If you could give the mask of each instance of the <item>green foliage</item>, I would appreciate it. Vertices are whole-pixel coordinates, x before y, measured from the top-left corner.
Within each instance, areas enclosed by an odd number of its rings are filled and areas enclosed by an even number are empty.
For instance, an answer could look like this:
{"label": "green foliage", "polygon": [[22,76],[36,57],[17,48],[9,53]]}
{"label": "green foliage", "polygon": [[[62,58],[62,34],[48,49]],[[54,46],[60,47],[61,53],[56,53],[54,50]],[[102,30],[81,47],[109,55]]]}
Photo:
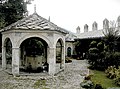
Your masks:
{"label": "green foliage", "polygon": [[81,53],[83,48],[81,42],[80,41],[76,41],[75,44],[75,49],[78,59],[80,59],[80,57],[82,53]]}
{"label": "green foliage", "polygon": [[89,60],[88,61],[91,66],[90,68],[94,69],[95,67],[96,69],[97,64],[96,66],[96,62],[98,58],[98,54],[94,53],[89,53],[88,58],[89,56]]}
{"label": "green foliage", "polygon": [[31,0],[27,0],[27,2],[24,2],[24,0],[2,0],[0,4],[0,28],[2,28],[11,24],[21,19],[26,15],[27,11],[27,6],[28,2],[32,1]]}
{"label": "green foliage", "polygon": [[84,81],[80,83],[80,85],[82,88],[89,89],[93,89],[94,85],[92,81],[91,80],[91,76],[86,76],[84,79]]}
{"label": "green foliage", "polygon": [[104,43],[103,42],[99,42],[97,45],[98,50],[101,52],[105,51],[104,50]]}
{"label": "green foliage", "polygon": [[105,70],[105,69],[109,67],[107,66],[112,66],[116,65],[114,66],[118,68],[119,65],[120,67],[120,52],[111,52],[113,53],[107,52],[101,52],[99,53],[89,53],[89,57],[88,55],[89,59],[89,62],[91,66],[91,68],[93,68],[99,70]]}
{"label": "green foliage", "polygon": [[105,89],[101,87],[103,86],[100,84],[96,84],[95,89],[101,89]]}
{"label": "green foliage", "polygon": [[87,89],[93,89],[93,85],[94,86],[91,80],[84,80],[81,84],[80,82],[81,87]]}
{"label": "green foliage", "polygon": [[80,48],[81,44],[78,40],[76,43],[75,41],[75,49],[77,54],[79,55],[80,53],[81,46]]}
{"label": "green foliage", "polygon": [[120,86],[120,65],[118,69],[114,66],[109,66],[111,67],[107,67],[109,68],[105,70],[105,72],[108,78],[114,79],[116,85]]}
{"label": "green foliage", "polygon": [[114,66],[114,64],[117,68],[120,64],[120,52],[111,52],[113,53],[109,52],[106,52],[105,55],[105,62],[108,68],[108,66]]}
{"label": "green foliage", "polygon": [[26,40],[22,43],[22,46],[26,52],[26,55],[29,56],[43,55],[45,49],[46,43],[42,40],[35,38],[30,38]]}
{"label": "green foliage", "polygon": [[104,46],[104,51],[107,52],[108,52],[109,46]]}
{"label": "green foliage", "polygon": [[[106,30],[102,33],[105,35],[104,40],[103,42],[99,42],[97,45],[97,43],[93,41],[91,42],[89,47],[90,47],[88,51],[89,52],[88,59],[91,66],[91,68],[93,68],[99,70],[103,70],[107,68],[109,69],[106,70],[107,76],[107,77],[111,78],[110,80],[105,78],[105,74],[103,73],[104,74],[104,78],[101,77],[103,77],[101,73],[101,75],[96,75],[95,73],[94,78],[95,82],[100,80],[103,79],[104,79],[104,84],[102,80],[100,83],[98,83],[99,84],[102,84],[103,87],[108,88],[108,87],[108,86],[106,87],[106,86],[108,83],[108,82],[112,83],[113,84],[110,84],[109,87],[116,87],[113,83],[114,82],[117,84],[115,85],[120,85],[120,69],[117,68],[120,66],[120,52],[114,52],[116,51],[115,48],[117,42],[118,36],[119,31],[113,27],[112,27],[108,29],[104,29]],[[109,68],[107,67],[110,66],[115,66],[111,68]],[[100,72],[95,72],[98,73]],[[113,80],[111,79],[114,79],[114,81]],[[110,86],[112,85],[113,85],[114,86]],[[95,83],[96,85],[97,83]],[[104,85],[105,83],[106,85]],[[98,77],[95,77],[96,76]]]}
{"label": "green foliage", "polygon": [[119,67],[116,71],[116,78],[114,79],[115,81],[115,85],[116,83],[119,87],[120,85],[120,65]]}
{"label": "green foliage", "polygon": [[90,48],[96,47],[97,46],[97,42],[96,41],[92,41],[90,44]]}
{"label": "green foliage", "polygon": [[105,45],[108,46],[108,51],[111,52],[115,51],[115,47],[117,39],[119,38],[118,33],[119,35],[119,30],[114,27],[110,27],[112,28],[105,29],[105,31],[103,31],[104,37],[105,35],[104,39]]}
{"label": "green foliage", "polygon": [[117,87],[117,86],[112,79],[107,78],[105,72],[101,71],[93,70],[91,70],[91,72],[93,75],[91,78],[91,82],[92,80],[95,85],[97,84],[101,84],[101,86],[105,89],[107,89],[109,87]]}
{"label": "green foliage", "polygon": [[[90,43],[91,46],[90,49],[88,50],[89,54],[88,54],[88,60],[89,60],[89,63],[91,65],[90,68],[92,68],[92,69],[100,69],[101,70],[105,69],[103,68],[104,63],[103,63],[104,60],[103,59],[104,58],[104,53],[102,51],[103,49],[102,47],[105,45],[102,42],[100,42],[97,44],[96,41],[93,41]],[[91,44],[94,44],[94,45],[91,45]],[[96,47],[94,47],[95,45]],[[97,46],[96,46],[97,45]],[[102,49],[101,48],[102,48]],[[102,66],[101,66],[102,65]]]}
{"label": "green foliage", "polygon": [[81,87],[87,89],[105,89],[101,87],[103,86],[100,84],[95,84],[91,81],[91,77],[93,76],[89,75],[85,77],[83,82],[80,83]]}
{"label": "green foliage", "polygon": [[110,88],[106,88],[109,89],[120,89],[119,87],[108,87]]}
{"label": "green foliage", "polygon": [[[90,47],[88,51],[88,59],[90,66],[91,64],[90,68],[100,70],[106,70],[104,69],[108,68],[108,66],[114,66],[114,64],[117,68],[120,64],[120,52],[111,51],[107,51],[109,50],[109,46],[105,46],[103,42],[99,42],[98,44],[94,41],[93,40],[90,44],[90,45],[93,44],[94,44],[94,46],[93,45],[91,46]],[[95,47],[94,48],[95,45],[96,44],[98,45]]]}
{"label": "green foliage", "polygon": [[109,68],[105,70],[105,74],[106,73],[108,78],[112,79],[116,78],[117,74],[117,70],[116,72],[117,69],[113,66],[109,66],[111,67],[107,67]]}
{"label": "green foliage", "polygon": [[118,76],[114,79],[115,81],[115,85],[116,83],[119,87],[120,85],[120,75]]}
{"label": "green foliage", "polygon": [[98,60],[98,55],[99,51],[96,47],[97,44],[96,41],[92,41],[90,44],[90,47],[88,51],[88,58],[89,62],[92,66],[94,68],[96,64],[95,65],[97,58]]}
{"label": "green foliage", "polygon": [[[46,80],[44,79],[40,79],[42,80],[38,80],[34,83],[33,87],[36,89],[36,88],[39,89],[37,88],[44,89],[49,89],[47,88],[46,87]],[[41,88],[41,86],[42,86],[42,87]]]}
{"label": "green foliage", "polygon": [[89,51],[89,53],[98,53],[99,52],[98,48],[97,48],[93,47],[95,48],[90,48]]}

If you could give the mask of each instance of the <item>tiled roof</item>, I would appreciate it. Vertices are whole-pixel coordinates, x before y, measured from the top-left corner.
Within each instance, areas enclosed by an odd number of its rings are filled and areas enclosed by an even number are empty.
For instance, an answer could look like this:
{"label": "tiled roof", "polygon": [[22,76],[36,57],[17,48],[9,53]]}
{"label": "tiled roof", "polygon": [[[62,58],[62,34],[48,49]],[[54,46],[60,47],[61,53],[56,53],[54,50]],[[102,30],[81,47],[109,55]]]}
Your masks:
{"label": "tiled roof", "polygon": [[74,40],[77,36],[75,34],[71,32],[68,32],[70,33],[66,35],[66,39],[64,40],[69,41],[74,41]]}
{"label": "tiled roof", "polygon": [[103,31],[104,30],[93,30],[95,31],[83,32],[85,33],[75,34],[77,35],[77,39],[84,39],[95,38],[99,38],[104,36]]}
{"label": "tiled roof", "polygon": [[33,14],[16,22],[8,26],[1,30],[2,31],[4,31],[12,29],[30,30],[32,29],[37,30],[49,30],[54,31],[52,30],[57,31],[64,33],[68,33],[68,31],[60,27],[59,27],[53,23],[44,18],[40,16],[36,13],[33,13]]}

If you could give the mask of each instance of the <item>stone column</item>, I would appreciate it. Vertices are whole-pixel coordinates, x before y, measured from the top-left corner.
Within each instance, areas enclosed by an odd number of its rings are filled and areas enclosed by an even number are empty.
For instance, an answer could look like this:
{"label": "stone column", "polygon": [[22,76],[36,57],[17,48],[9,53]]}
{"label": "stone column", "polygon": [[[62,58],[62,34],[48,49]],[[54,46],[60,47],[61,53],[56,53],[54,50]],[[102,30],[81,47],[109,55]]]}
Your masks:
{"label": "stone column", "polygon": [[20,55],[20,48],[14,48],[13,46],[12,51],[12,73],[14,76],[18,76],[19,74],[19,67]]}
{"label": "stone column", "polygon": [[4,47],[2,47],[2,69],[6,69],[6,48]]}
{"label": "stone column", "polygon": [[47,56],[49,67],[49,73],[50,75],[54,75],[55,73],[56,61],[56,48],[48,48],[48,52]]}
{"label": "stone column", "polygon": [[65,46],[66,45],[62,46],[62,57],[60,67],[60,69],[64,69],[65,65]]}

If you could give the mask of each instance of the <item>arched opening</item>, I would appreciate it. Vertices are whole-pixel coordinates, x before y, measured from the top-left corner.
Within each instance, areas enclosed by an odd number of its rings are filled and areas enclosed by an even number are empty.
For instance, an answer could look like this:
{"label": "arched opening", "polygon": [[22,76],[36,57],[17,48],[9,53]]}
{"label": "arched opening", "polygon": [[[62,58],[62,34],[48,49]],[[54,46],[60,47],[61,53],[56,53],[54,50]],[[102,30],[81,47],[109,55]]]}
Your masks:
{"label": "arched opening", "polygon": [[21,50],[21,55],[20,68],[20,72],[38,72],[36,73],[42,72],[46,72],[44,71],[48,72],[48,68],[47,57],[47,48],[48,44],[42,39],[37,37],[32,37],[30,38],[29,38],[25,40],[24,40],[20,46]]}
{"label": "arched opening", "polygon": [[68,47],[67,50],[67,56],[70,57],[71,57],[71,47]]}
{"label": "arched opening", "polygon": [[64,49],[62,39],[60,39],[57,41],[56,48],[56,63],[59,64],[60,63],[59,67],[61,70],[62,66],[63,58],[64,53],[63,52],[63,47]]}
{"label": "arched opening", "polygon": [[8,38],[6,38],[5,41],[4,45],[5,49],[5,59],[2,60],[6,60],[6,67],[8,70],[9,68],[11,72],[12,64],[12,44],[10,39]]}
{"label": "arched opening", "polygon": [[62,51],[62,44],[60,40],[59,39],[56,45],[56,63],[61,63]]}
{"label": "arched opening", "polygon": [[0,31],[0,66],[2,63],[2,35]]}

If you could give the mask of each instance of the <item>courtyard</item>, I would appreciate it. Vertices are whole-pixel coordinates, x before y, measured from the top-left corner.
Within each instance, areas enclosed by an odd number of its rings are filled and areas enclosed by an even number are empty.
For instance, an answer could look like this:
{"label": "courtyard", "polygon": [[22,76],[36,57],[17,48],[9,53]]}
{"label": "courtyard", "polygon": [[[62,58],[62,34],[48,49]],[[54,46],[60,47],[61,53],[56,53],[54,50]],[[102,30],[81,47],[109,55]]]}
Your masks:
{"label": "courtyard", "polygon": [[88,65],[86,60],[76,60],[72,59],[74,60],[70,63],[66,63],[65,66],[65,70],[57,74],[54,75],[56,76],[52,76],[48,74],[44,73],[39,73],[34,75],[34,73],[32,73],[28,75],[22,75],[18,77],[12,77],[14,76],[7,73],[4,70],[3,72],[1,67],[0,70],[0,89],[83,89],[80,86],[80,84],[83,80],[85,75],[89,73],[89,70],[87,68]]}

